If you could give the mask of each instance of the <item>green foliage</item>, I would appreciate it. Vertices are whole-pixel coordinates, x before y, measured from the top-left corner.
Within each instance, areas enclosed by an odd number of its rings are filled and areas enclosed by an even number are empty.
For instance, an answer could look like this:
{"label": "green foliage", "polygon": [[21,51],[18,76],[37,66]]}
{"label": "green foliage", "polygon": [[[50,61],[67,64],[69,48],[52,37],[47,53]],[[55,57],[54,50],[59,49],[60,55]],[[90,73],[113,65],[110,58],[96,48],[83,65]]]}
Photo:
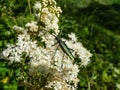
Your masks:
{"label": "green foliage", "polygon": [[[4,61],[0,60],[3,62],[0,62],[0,89],[3,90],[17,90],[17,83],[15,77],[16,76],[12,73],[15,72],[7,66],[9,65]],[[13,76],[14,76],[14,77],[13,78]]]}
{"label": "green foliage", "polygon": [[[67,38],[67,34],[71,32],[77,33],[76,34],[78,38],[78,41],[82,42],[85,47],[90,50],[93,54],[92,60],[89,65],[85,68],[83,67],[80,73],[79,74],[80,83],[78,85],[78,90],[119,90],[120,88],[120,61],[119,63],[120,57],[120,24],[119,26],[120,18],[120,0],[62,0],[58,0],[58,5],[62,6],[63,12],[62,17],[61,15],[59,26],[60,24],[60,28],[62,31],[62,37],[63,37]],[[34,11],[29,7],[29,2],[26,0],[21,1],[19,0],[0,0],[0,53],[5,47],[7,43],[15,43],[16,35],[18,34],[11,28],[15,25],[18,25],[24,27],[25,23],[29,22],[29,21],[33,20],[34,16],[33,18],[31,14]],[[0,60],[0,90],[17,90],[18,86],[17,76],[18,78],[20,71],[20,69],[16,67],[15,66],[13,71],[12,66],[8,66],[8,62],[4,61],[5,60]],[[33,4],[36,0],[32,0],[31,2],[30,0],[31,7],[32,9]],[[24,89],[23,86],[22,89]]]}

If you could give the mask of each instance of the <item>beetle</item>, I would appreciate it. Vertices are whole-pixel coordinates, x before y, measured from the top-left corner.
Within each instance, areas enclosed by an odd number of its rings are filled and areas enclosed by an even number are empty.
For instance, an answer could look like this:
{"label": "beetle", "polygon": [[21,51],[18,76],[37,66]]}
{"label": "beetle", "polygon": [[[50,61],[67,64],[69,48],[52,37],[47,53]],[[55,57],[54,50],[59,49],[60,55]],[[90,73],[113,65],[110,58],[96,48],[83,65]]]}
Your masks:
{"label": "beetle", "polygon": [[72,60],[74,60],[74,57],[70,49],[69,47],[68,49],[68,47],[65,42],[65,41],[62,40],[59,36],[59,35],[52,34],[55,38],[60,47],[64,53],[68,56],[70,56],[68,57]]}
{"label": "beetle", "polygon": [[[57,42],[64,53],[68,56],[70,56],[68,57],[72,60],[76,60],[75,59],[70,49],[70,47],[69,49],[67,45],[66,45],[65,41],[64,41],[60,38],[59,34],[57,35],[55,35],[55,33],[53,30],[49,30],[51,31],[43,30],[47,32],[48,32],[53,36],[54,36]],[[53,57],[54,57],[54,56],[53,55]],[[53,34],[53,33],[54,33],[54,34]]]}

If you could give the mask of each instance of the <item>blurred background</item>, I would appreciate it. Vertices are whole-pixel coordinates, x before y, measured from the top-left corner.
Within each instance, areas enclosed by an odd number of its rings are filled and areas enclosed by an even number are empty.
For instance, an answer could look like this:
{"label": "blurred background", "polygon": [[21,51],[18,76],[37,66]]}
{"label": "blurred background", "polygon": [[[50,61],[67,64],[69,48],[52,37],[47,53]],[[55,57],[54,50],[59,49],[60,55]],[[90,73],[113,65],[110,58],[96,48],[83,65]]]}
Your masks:
{"label": "blurred background", "polygon": [[[80,83],[78,85],[78,90],[120,90],[120,0],[56,0],[58,4],[61,8],[63,12],[62,13],[60,18],[59,27],[60,25],[60,30],[62,30],[62,37],[67,38],[67,34],[71,32],[77,33],[76,34],[78,41],[82,42],[85,47],[93,54],[90,64],[86,67],[81,68],[78,78],[80,79]],[[36,0],[0,0],[0,52],[6,47],[7,43],[11,43],[14,44],[16,39],[16,32],[11,28],[15,25],[21,26],[24,27],[24,25],[34,19],[32,15],[34,12],[32,8],[33,5]],[[19,68],[18,68],[14,70],[9,66],[6,64],[8,63],[1,59],[0,62],[0,90],[20,90],[16,77],[19,75]]]}

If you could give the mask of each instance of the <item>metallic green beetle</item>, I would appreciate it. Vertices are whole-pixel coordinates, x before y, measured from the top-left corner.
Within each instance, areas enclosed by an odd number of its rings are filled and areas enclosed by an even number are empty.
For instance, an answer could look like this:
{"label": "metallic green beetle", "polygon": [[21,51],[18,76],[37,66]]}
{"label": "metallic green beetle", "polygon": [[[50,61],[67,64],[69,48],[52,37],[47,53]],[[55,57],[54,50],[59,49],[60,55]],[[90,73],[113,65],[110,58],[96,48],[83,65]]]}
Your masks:
{"label": "metallic green beetle", "polygon": [[74,57],[72,53],[64,41],[62,41],[60,37],[53,34],[51,34],[55,37],[56,41],[60,44],[59,45],[65,54],[68,55],[71,60],[74,60]]}

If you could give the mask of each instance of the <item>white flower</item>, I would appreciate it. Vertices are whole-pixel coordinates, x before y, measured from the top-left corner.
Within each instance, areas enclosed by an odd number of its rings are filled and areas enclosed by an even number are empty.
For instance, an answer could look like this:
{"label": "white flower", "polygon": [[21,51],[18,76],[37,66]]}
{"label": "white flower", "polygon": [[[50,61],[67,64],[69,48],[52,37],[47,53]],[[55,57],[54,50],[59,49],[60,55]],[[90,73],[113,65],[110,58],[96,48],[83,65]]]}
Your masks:
{"label": "white flower", "polygon": [[14,25],[13,28],[15,30],[19,32],[19,31],[21,32],[25,29],[16,25]]}
{"label": "white flower", "polygon": [[38,23],[33,21],[31,23],[27,23],[25,26],[27,27],[29,31],[33,32],[37,32],[38,30],[38,26],[36,24]]}
{"label": "white flower", "polygon": [[68,35],[71,39],[72,40],[75,42],[77,41],[77,39],[74,33],[70,33],[72,34],[68,34]]}
{"label": "white flower", "polygon": [[34,10],[35,9],[40,11],[42,6],[41,7],[41,3],[38,1],[37,1],[34,6]]}
{"label": "white flower", "polygon": [[[81,66],[86,66],[90,62],[90,58],[93,55],[85,47],[83,47],[82,43],[79,42],[77,42],[76,38],[75,38],[75,35],[73,34],[68,36],[71,37],[73,41],[64,40],[66,41],[66,43],[68,45],[69,48],[73,49],[72,53],[73,52],[73,55],[76,55],[77,54],[81,60]],[[74,42],[73,42],[74,41]]]}

